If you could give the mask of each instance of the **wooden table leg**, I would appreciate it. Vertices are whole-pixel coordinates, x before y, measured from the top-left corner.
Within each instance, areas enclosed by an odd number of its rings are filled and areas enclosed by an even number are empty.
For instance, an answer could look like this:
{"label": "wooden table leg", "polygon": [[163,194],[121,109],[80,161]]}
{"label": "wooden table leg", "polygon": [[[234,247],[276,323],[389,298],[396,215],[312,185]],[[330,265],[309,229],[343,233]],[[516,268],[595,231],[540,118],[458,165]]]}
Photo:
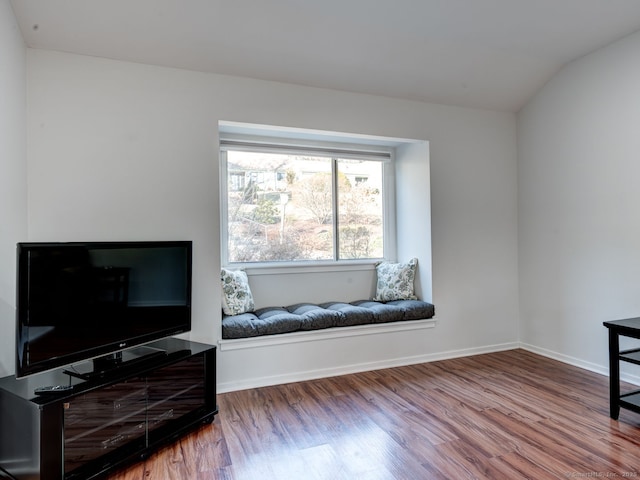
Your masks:
{"label": "wooden table leg", "polygon": [[620,410],[619,400],[620,394],[620,379],[619,356],[619,336],[615,329],[611,328],[609,330],[609,367],[610,399],[610,417],[616,420],[618,419]]}

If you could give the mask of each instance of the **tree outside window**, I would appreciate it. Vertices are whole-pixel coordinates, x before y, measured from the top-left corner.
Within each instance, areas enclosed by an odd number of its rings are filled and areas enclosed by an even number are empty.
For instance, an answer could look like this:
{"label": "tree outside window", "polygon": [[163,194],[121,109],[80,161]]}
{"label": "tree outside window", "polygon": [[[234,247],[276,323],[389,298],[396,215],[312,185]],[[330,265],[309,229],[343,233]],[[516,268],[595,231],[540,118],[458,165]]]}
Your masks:
{"label": "tree outside window", "polygon": [[368,259],[382,258],[384,250],[383,193],[383,164],[377,160],[340,158],[335,156],[311,156],[282,153],[247,151],[226,149],[227,190],[228,262],[284,262]]}

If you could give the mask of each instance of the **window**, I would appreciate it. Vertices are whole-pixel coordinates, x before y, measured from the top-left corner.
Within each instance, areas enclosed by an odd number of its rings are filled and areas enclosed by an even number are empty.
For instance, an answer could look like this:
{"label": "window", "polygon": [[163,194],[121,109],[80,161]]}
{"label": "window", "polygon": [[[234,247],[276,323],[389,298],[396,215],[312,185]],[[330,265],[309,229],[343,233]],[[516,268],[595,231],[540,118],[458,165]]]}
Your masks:
{"label": "window", "polygon": [[263,141],[252,137],[232,138],[221,135],[221,157],[223,185],[222,198],[223,243],[226,250],[225,264],[240,263],[263,264],[344,262],[384,258],[390,233],[389,222],[385,215],[391,198],[389,177],[392,149],[374,146],[311,142],[307,143],[280,138]]}

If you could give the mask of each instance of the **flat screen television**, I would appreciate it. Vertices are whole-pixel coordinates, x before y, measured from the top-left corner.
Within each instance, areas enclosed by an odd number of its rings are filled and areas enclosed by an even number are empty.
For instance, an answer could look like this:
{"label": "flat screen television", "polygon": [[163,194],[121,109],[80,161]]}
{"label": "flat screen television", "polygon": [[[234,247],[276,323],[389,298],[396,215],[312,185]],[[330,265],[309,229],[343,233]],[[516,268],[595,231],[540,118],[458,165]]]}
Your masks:
{"label": "flat screen television", "polygon": [[191,241],[151,241],[141,242],[18,243],[17,251],[16,377],[22,377],[98,357],[116,363],[121,360],[123,351],[159,339],[186,332],[191,329],[192,247]]}

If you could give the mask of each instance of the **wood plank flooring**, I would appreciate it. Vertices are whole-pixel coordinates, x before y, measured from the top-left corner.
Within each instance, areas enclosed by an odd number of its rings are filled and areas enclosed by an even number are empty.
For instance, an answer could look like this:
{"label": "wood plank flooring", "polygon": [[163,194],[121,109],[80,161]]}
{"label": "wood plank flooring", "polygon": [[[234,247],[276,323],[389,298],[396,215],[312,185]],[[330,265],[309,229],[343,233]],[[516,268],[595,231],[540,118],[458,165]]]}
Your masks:
{"label": "wood plank flooring", "polygon": [[217,396],[220,412],[213,424],[205,427],[129,469],[112,476],[109,480],[203,479],[254,480],[340,479],[357,480],[619,478],[640,477],[640,415],[622,409],[619,422],[609,418],[608,378],[522,350],[509,351],[223,394]]}

